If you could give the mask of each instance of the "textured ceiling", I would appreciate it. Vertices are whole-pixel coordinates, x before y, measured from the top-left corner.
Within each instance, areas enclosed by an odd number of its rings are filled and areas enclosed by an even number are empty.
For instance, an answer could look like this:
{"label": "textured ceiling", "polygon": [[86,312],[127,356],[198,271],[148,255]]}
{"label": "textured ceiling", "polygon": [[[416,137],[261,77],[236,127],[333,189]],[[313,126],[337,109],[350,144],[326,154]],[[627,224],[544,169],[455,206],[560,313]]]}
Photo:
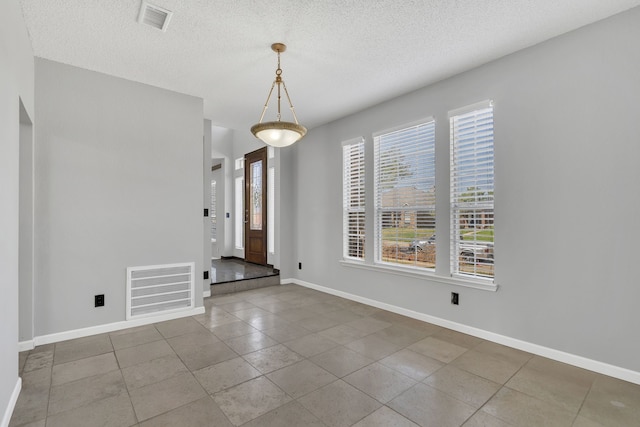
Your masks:
{"label": "textured ceiling", "polygon": [[[205,116],[218,125],[235,129],[246,129],[258,120],[276,69],[276,55],[269,49],[272,42],[285,42],[289,48],[282,56],[283,75],[301,123],[311,128],[469,69],[518,50],[638,5],[640,0],[278,0],[150,0],[151,3],[175,12],[166,32],[136,23],[141,0],[21,0],[35,55],[44,58],[204,98]],[[275,119],[267,113],[267,120]]]}

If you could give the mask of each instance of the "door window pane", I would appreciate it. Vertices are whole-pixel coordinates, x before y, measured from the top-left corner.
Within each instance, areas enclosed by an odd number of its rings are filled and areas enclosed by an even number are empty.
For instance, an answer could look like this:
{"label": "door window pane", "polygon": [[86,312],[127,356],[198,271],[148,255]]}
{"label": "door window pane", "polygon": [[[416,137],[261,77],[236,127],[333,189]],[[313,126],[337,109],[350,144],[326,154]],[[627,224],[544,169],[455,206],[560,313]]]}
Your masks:
{"label": "door window pane", "polygon": [[250,209],[250,230],[262,230],[262,211],[263,213],[262,198],[263,187],[262,178],[262,160],[251,163],[250,169],[251,173],[250,178],[251,202]]}

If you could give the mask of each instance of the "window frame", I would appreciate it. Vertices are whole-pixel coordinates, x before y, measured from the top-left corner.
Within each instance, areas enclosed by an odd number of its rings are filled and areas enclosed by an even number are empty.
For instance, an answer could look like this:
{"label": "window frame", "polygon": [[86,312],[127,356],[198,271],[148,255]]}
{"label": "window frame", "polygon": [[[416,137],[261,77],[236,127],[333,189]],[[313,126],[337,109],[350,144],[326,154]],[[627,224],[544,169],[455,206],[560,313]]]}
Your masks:
{"label": "window frame", "polygon": [[[374,167],[373,178],[373,194],[374,198],[373,209],[374,251],[374,264],[386,268],[419,272],[429,274],[435,274],[435,246],[430,250],[433,250],[433,267],[418,265],[418,253],[414,252],[413,260],[409,259],[404,260],[400,252],[399,242],[404,243],[401,238],[396,237],[396,262],[384,260],[383,233],[386,218],[399,214],[399,221],[405,223],[407,215],[415,214],[414,240],[418,239],[419,212],[432,211],[433,223],[433,229],[431,233],[435,235],[436,225],[435,221],[436,205],[435,196],[436,188],[436,166],[435,162],[436,140],[436,122],[433,115],[425,118],[374,133],[373,138],[374,153],[373,158]],[[389,137],[400,132],[408,132],[424,126],[426,133],[425,137],[428,144],[423,150],[413,150],[409,155],[427,156],[432,164],[428,176],[424,177],[423,181],[417,180],[417,185],[422,185],[431,181],[433,190],[432,203],[424,205],[403,203],[403,206],[383,207],[383,190],[380,182],[382,174],[380,147],[383,137]],[[428,197],[428,190],[413,188],[418,199],[418,191],[426,192],[424,198]],[[417,130],[419,137],[422,130]],[[401,260],[411,263],[397,262]],[[424,236],[426,240],[431,236]]]}
{"label": "window frame", "polygon": [[[453,110],[449,112],[450,141],[449,154],[450,197],[449,206],[450,235],[449,239],[450,251],[449,257],[451,277],[487,283],[495,283],[495,131],[495,117],[494,104],[491,99]],[[466,250],[462,245],[460,224],[463,220],[461,210],[477,212],[483,212],[483,223],[485,219],[486,212],[490,211],[492,238],[491,244],[487,243],[481,243],[476,237],[467,244]],[[474,130],[480,126],[485,126],[490,123],[490,141],[485,137],[475,137],[472,143],[465,142],[459,151],[458,127],[455,120],[466,120],[485,114],[490,109],[490,119],[485,118],[473,126]],[[459,163],[456,159],[462,156],[468,156],[471,149],[474,158],[473,169],[467,172],[466,177],[461,178]],[[473,268],[469,271],[462,271],[460,266],[463,253],[472,254],[472,260]],[[485,166],[483,174],[486,180],[481,188],[478,183],[481,169],[479,165],[488,165],[487,160],[481,157],[490,154],[490,173],[488,166]],[[474,177],[474,185],[462,191],[459,183],[464,181],[470,177]],[[491,267],[491,275],[482,272],[479,268],[480,263],[484,265],[487,271]],[[476,202],[460,200],[465,194],[469,197],[475,198]],[[477,230],[477,219],[473,213],[473,229]],[[469,132],[462,135],[468,139],[473,134]],[[479,132],[474,131],[473,136]]]}
{"label": "window frame", "polygon": [[244,176],[238,176],[234,178],[234,244],[236,250],[244,250]]}
{"label": "window frame", "polygon": [[[365,250],[366,228],[366,163],[365,159],[366,153],[365,137],[359,137],[348,140],[342,143],[343,213],[343,259],[360,262],[364,262],[366,254]],[[356,218],[361,217],[362,227],[357,229],[355,235],[352,231],[351,224],[351,217],[355,214]],[[362,254],[359,256],[351,255],[353,250],[352,243],[354,237],[356,239],[355,252]],[[357,174],[356,185],[351,185],[354,181],[353,173]],[[355,170],[351,169],[355,161],[357,165]],[[355,203],[349,203],[355,199]],[[361,195],[354,194],[354,191]],[[357,150],[357,154],[353,153]]]}
{"label": "window frame", "polygon": [[[374,139],[378,135],[434,120],[436,136],[435,140],[436,172],[438,200],[437,215],[437,227],[441,235],[437,239],[439,245],[438,252],[439,257],[436,266],[432,269],[377,262],[376,223],[376,209],[375,205],[376,191],[375,180],[377,163],[371,150],[375,150],[375,146],[369,138],[365,139],[365,174],[367,181],[365,192],[366,203],[365,212],[365,228],[367,235],[373,235],[375,239],[367,244],[364,260],[343,258],[338,263],[344,267],[360,269],[374,273],[381,273],[451,286],[456,286],[492,292],[496,292],[499,288],[495,278],[474,277],[452,273],[450,268],[451,260],[450,217],[451,219],[450,186],[451,166],[450,162],[451,138],[451,128],[449,120],[440,122],[432,116],[420,120],[370,134]],[[489,102],[493,105],[493,101],[485,101],[449,111],[449,116],[472,110]],[[495,171],[495,151],[494,153],[494,173]]]}
{"label": "window frame", "polygon": [[267,170],[267,250],[268,254],[275,254],[275,166],[269,166]]}

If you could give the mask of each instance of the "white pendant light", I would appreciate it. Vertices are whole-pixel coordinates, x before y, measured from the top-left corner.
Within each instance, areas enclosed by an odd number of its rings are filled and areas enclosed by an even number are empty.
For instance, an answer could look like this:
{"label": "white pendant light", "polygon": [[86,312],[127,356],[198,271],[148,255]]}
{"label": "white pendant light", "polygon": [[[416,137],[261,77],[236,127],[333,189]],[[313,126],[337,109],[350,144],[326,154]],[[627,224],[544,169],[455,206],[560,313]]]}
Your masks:
{"label": "white pendant light", "polygon": [[[293,144],[305,136],[307,129],[298,123],[297,117],[284,81],[281,76],[283,71],[280,67],[280,53],[286,51],[286,46],[281,43],[275,43],[270,47],[277,53],[278,59],[278,67],[276,71],[276,76],[268,95],[267,99],[263,108],[259,123],[252,126],[251,131],[255,137],[263,141],[268,145],[275,147],[285,147]],[[277,114],[276,121],[262,122],[266,112],[270,98],[277,84]],[[295,122],[291,122],[281,121],[281,86],[286,96]]]}

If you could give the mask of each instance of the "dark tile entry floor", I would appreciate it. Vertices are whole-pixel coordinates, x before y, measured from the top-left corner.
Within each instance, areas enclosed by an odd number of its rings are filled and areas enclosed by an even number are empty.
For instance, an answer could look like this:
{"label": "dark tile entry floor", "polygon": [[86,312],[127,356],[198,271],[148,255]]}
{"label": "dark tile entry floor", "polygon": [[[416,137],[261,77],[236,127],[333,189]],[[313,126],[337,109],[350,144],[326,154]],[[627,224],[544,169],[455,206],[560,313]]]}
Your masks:
{"label": "dark tile entry floor", "polygon": [[211,265],[211,283],[214,284],[273,276],[280,273],[271,267],[248,263],[243,260],[234,258],[228,259],[213,259]]}

